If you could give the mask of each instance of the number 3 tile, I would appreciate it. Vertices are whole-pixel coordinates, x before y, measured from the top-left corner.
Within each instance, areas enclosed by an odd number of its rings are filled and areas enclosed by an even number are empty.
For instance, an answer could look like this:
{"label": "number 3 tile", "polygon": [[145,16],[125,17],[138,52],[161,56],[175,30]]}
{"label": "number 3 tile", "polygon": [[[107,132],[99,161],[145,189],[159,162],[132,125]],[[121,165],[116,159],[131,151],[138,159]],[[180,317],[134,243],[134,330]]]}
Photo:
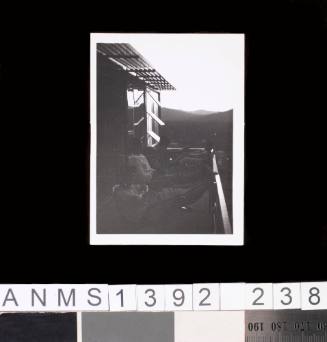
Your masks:
{"label": "number 3 tile", "polygon": [[137,299],[137,311],[164,311],[165,305],[165,298],[164,285],[139,285],[136,287]]}
{"label": "number 3 tile", "polygon": [[275,310],[288,309],[301,309],[301,302],[300,283],[278,283],[273,285],[273,289],[274,307]]}

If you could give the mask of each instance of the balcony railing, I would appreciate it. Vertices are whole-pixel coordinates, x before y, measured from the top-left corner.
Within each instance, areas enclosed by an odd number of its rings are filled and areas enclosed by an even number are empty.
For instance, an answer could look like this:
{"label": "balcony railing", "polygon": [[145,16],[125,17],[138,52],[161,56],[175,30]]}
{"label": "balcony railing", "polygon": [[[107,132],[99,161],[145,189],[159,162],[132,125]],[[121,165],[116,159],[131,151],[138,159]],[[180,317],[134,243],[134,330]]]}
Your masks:
{"label": "balcony railing", "polygon": [[223,229],[225,234],[232,234],[232,229],[228,212],[226,201],[218,168],[216,157],[214,150],[211,151],[212,156],[212,160],[213,182],[210,197],[210,213],[212,217],[213,226],[215,233],[219,233],[221,223],[223,225]]}

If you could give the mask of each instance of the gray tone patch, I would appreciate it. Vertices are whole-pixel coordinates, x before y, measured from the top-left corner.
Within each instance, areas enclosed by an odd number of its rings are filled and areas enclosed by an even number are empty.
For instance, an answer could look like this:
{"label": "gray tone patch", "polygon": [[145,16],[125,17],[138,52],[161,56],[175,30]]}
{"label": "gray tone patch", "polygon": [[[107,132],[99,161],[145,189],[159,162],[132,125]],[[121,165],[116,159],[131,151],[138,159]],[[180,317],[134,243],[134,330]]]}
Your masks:
{"label": "gray tone patch", "polygon": [[120,313],[82,313],[82,338],[83,342],[174,342],[174,313],[144,313],[140,312]]}

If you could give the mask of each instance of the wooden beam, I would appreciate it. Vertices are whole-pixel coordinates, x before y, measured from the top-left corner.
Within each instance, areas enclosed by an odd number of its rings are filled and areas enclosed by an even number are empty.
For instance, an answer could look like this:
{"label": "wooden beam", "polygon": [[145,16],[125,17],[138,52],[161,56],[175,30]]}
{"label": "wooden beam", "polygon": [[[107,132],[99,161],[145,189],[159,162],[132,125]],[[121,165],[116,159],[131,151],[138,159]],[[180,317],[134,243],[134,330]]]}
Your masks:
{"label": "wooden beam", "polygon": [[132,124],[135,126],[135,127],[139,125],[144,119],[144,117],[141,117],[141,119],[135,123]]}
{"label": "wooden beam", "polygon": [[147,92],[149,95],[158,105],[159,106],[161,107],[161,105],[160,101],[156,99],[152,96],[150,92],[147,91]]}
{"label": "wooden beam", "polygon": [[126,67],[121,63],[111,58],[107,58],[114,63],[119,66],[124,70],[126,70]]}
{"label": "wooden beam", "polygon": [[222,217],[223,224],[225,233],[228,234],[232,234],[232,230],[228,213],[226,202],[222,186],[221,180],[219,174],[216,174],[215,177],[217,188],[218,193],[219,201]]}
{"label": "wooden beam", "polygon": [[214,153],[213,155],[213,172],[214,174],[218,174],[218,168],[216,159],[216,155]]}
{"label": "wooden beam", "polygon": [[161,126],[165,126],[165,124],[159,117],[154,114],[150,112],[148,112],[146,113],[152,117],[150,118],[152,118]]}
{"label": "wooden beam", "polygon": [[160,142],[160,138],[157,134],[152,131],[148,131],[147,133],[155,140],[158,142]]}
{"label": "wooden beam", "polygon": [[222,185],[220,176],[219,174],[217,162],[215,153],[214,153],[212,158],[213,164],[213,172],[215,176],[215,182],[216,184],[219,201],[221,212],[224,229],[225,234],[232,234],[232,230],[228,213],[226,202]]}
{"label": "wooden beam", "polygon": [[139,68],[134,70],[129,70],[127,71],[132,71],[137,73],[152,72],[156,72],[156,70],[154,69]]}
{"label": "wooden beam", "polygon": [[137,55],[124,55],[120,54],[122,55],[116,54],[118,55],[110,54],[107,53],[107,56],[111,58],[127,58],[125,59],[134,58],[138,59],[141,57]]}

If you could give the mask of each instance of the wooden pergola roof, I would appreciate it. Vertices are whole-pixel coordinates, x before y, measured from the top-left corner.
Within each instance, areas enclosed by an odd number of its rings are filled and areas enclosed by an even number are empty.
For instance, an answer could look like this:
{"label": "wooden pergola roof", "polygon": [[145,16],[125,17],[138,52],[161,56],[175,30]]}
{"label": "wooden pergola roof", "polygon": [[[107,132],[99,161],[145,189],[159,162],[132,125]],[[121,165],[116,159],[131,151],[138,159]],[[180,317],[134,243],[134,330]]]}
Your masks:
{"label": "wooden pergola roof", "polygon": [[160,90],[176,90],[157,70],[153,68],[149,62],[129,44],[125,43],[97,43],[97,51],[127,72],[144,82],[149,86],[155,89]]}

